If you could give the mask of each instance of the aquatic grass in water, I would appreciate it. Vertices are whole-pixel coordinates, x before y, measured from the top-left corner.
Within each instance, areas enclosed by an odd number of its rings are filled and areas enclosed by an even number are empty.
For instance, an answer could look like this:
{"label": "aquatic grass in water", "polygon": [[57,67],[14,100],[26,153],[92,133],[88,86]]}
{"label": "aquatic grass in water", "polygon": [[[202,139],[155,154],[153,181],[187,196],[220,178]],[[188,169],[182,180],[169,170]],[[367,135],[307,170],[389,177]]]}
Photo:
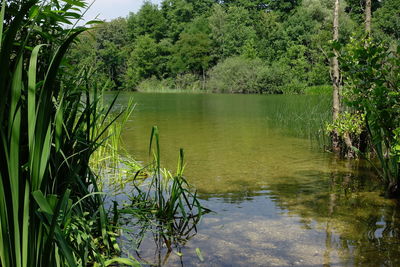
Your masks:
{"label": "aquatic grass in water", "polygon": [[326,96],[320,95],[318,96],[288,96],[278,105],[274,105],[274,110],[268,113],[268,122],[273,126],[281,129],[286,133],[297,137],[306,138],[312,141],[313,144],[315,141],[318,146],[324,148],[329,147],[330,139],[326,132],[325,127],[327,122],[331,121],[331,99]]}
{"label": "aquatic grass in water", "polygon": [[[122,108],[117,114],[119,118],[105,131],[100,127],[95,128],[97,132],[103,132],[104,139],[99,148],[95,151],[91,157],[90,164],[93,169],[100,175],[99,184],[101,188],[105,188],[112,193],[119,192],[123,190],[126,184],[130,182],[135,173],[142,167],[124,150],[122,143],[122,138],[121,138],[123,130],[132,114],[135,108],[135,104],[133,98],[130,98],[126,107]],[[110,122],[111,118],[106,119],[106,121]],[[103,99],[103,94],[101,94],[100,99]]]}
{"label": "aquatic grass in water", "polygon": [[[180,152],[176,174],[174,176],[170,171],[161,168],[160,157],[160,152],[159,135],[157,127],[153,127],[150,140],[150,146],[149,150],[153,152],[154,156],[154,161],[148,166],[137,173],[132,183],[133,190],[130,194],[130,203],[119,211],[122,214],[134,215],[137,220],[135,229],[140,229],[139,234],[135,234],[138,247],[144,234],[148,231],[152,231],[155,235],[157,240],[163,240],[169,251],[172,251],[172,244],[179,245],[179,243],[184,242],[196,233],[196,226],[199,222],[203,214],[209,212],[210,210],[202,206],[197,198],[197,194],[190,186],[183,176],[184,166],[184,154],[182,148]],[[150,174],[149,178],[143,180],[137,177],[144,171]],[[154,143],[155,150],[151,150]]]}

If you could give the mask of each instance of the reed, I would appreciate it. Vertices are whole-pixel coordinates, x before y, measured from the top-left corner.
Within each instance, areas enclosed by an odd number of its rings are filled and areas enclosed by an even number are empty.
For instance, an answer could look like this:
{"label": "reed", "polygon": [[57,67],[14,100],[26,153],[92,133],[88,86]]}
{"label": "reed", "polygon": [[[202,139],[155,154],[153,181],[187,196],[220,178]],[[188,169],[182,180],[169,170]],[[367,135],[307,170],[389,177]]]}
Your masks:
{"label": "reed", "polygon": [[312,145],[315,145],[320,148],[328,148],[330,145],[330,139],[325,130],[327,123],[331,121],[331,100],[328,96],[322,95],[310,95],[308,96],[286,96],[283,101],[278,102],[268,107],[268,123],[275,127],[283,130],[287,134],[297,137],[309,139]]}
{"label": "reed", "polygon": [[[124,148],[122,140],[122,133],[135,108],[135,103],[132,97],[126,106],[117,111],[113,110],[111,113],[119,118],[110,125],[107,129],[103,129],[104,125],[96,125],[95,131],[98,133],[103,133],[103,141],[96,151],[91,155],[90,162],[91,168],[99,175],[98,184],[101,189],[107,189],[108,192],[115,193],[121,192],[132,179],[131,179],[141,167]],[[107,125],[114,119],[110,116],[105,119]],[[103,89],[99,97],[102,102],[104,91]],[[100,109],[97,114],[104,114]],[[101,102],[100,107],[105,106]]]}
{"label": "reed", "polygon": [[[196,230],[196,226],[199,222],[203,214],[210,212],[210,210],[201,205],[196,192],[189,184],[183,176],[184,168],[184,153],[182,148],[180,152],[176,171],[175,175],[166,169],[161,167],[161,157],[158,128],[153,126],[150,140],[149,153],[153,154],[154,159],[148,166],[137,172],[132,184],[132,191],[130,194],[130,204],[119,211],[123,214],[133,215],[136,219],[142,234],[148,230],[155,232],[155,236],[162,239],[169,250],[172,250],[172,244],[186,240],[191,237]],[[149,174],[147,179],[140,179],[141,171]],[[142,236],[139,232],[136,239],[141,240]]]}
{"label": "reed", "polygon": [[[107,121],[111,107],[98,112],[99,99],[97,89],[91,94],[84,73],[69,73],[63,63],[65,52],[84,28],[64,29],[64,24],[73,24],[72,20],[82,16],[76,11],[86,7],[84,1],[3,1],[1,6],[0,49],[0,148],[0,266],[6,267],[47,266],[64,266],[111,265],[114,261],[139,265],[130,259],[113,258],[119,250],[104,208],[102,193],[98,190],[96,177],[89,165],[91,155],[101,145],[103,134],[117,118]],[[96,127],[101,127],[101,132],[96,131]]]}

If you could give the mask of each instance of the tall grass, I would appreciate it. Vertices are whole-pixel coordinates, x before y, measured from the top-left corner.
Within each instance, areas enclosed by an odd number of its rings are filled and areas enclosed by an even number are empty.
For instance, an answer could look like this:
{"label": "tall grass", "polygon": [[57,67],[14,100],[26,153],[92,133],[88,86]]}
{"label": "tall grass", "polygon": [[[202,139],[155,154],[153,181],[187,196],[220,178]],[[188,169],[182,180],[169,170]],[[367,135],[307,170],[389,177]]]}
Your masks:
{"label": "tall grass", "polygon": [[308,96],[287,96],[278,103],[272,107],[274,107],[268,114],[268,121],[271,126],[281,129],[287,134],[297,137],[310,139],[311,143],[316,145],[321,148],[328,148],[330,145],[330,139],[326,132],[326,123],[331,121],[330,106],[331,108],[331,100],[328,96],[322,95],[312,95]]}
{"label": "tall grass", "polygon": [[[123,214],[134,215],[136,224],[140,230],[136,235],[138,247],[144,234],[147,230],[153,232],[156,243],[161,240],[168,249],[168,251],[172,251],[172,244],[177,246],[187,240],[197,232],[196,227],[200,220],[203,214],[211,211],[200,204],[196,191],[192,188],[183,176],[184,168],[184,153],[182,149],[180,150],[177,168],[175,175],[161,167],[161,157],[158,128],[153,126],[150,141],[149,152],[153,154],[154,160],[142,170],[137,172],[135,178],[132,182],[132,190],[129,196],[131,202],[119,211]],[[145,179],[139,178],[142,171],[144,171],[150,175]]]}
{"label": "tall grass", "polygon": [[[98,133],[102,133],[104,138],[101,144],[94,153],[90,156],[90,167],[102,178],[98,180],[99,189],[105,189],[109,192],[113,193],[117,193],[122,191],[126,185],[141,167],[131,155],[124,150],[122,139],[122,133],[135,108],[135,103],[131,97],[126,107],[122,108],[118,111],[112,111],[112,114],[119,118],[105,130],[103,129],[104,125],[96,125],[94,130]],[[104,120],[109,123],[114,119],[110,116]],[[102,103],[104,89],[99,96],[100,100]],[[104,115],[100,110],[98,113]],[[103,107],[101,102],[100,106]]]}
{"label": "tall grass", "polygon": [[[63,30],[63,24],[72,24],[71,19],[80,17],[76,10],[86,7],[82,0],[70,1],[2,1],[1,8],[0,38],[1,42],[0,53],[0,189],[0,265],[4,267],[49,266],[66,266],[109,265],[116,261],[124,262],[133,265],[134,261],[118,259],[109,259],[119,250],[115,238],[111,233],[101,194],[97,187],[96,177],[89,166],[90,157],[101,144],[103,134],[114,121],[105,121],[112,108],[99,110],[99,98],[96,91],[91,95],[87,81],[82,74],[68,74],[63,63],[64,56],[69,46],[84,29]],[[96,127],[102,127],[102,132],[96,131]]]}

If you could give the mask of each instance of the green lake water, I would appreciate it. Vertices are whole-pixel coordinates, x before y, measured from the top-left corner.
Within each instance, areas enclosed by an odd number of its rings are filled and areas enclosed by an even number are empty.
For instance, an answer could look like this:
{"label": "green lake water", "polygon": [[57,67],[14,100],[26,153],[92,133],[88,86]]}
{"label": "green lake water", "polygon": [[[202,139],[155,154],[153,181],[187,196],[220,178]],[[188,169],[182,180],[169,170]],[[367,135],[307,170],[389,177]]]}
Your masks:
{"label": "green lake water", "polygon": [[[137,105],[135,111],[126,126],[123,135],[124,147],[135,158],[143,162],[149,161],[148,152],[149,138],[152,126],[157,125],[160,132],[162,166],[172,170],[176,167],[180,147],[185,149],[185,176],[197,189],[203,204],[215,212],[204,216],[197,228],[197,234],[172,253],[168,253],[165,247],[157,247],[150,237],[144,239],[139,251],[134,256],[157,266],[400,266],[400,211],[397,202],[379,197],[380,189],[375,174],[364,161],[350,162],[336,159],[332,154],[324,151],[324,140],[317,134],[330,115],[330,97],[320,96],[213,95],[205,94],[152,94],[126,93],[120,95],[117,106],[125,106],[132,95]],[[205,261],[200,260],[196,252],[198,247]]]}

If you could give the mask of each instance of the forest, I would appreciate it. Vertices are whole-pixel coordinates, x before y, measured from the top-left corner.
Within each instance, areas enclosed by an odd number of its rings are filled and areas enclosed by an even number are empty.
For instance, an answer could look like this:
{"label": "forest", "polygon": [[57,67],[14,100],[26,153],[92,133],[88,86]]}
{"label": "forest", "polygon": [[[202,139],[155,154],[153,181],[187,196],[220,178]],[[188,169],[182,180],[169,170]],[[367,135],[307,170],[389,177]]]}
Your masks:
{"label": "forest", "polygon": [[[333,1],[321,0],[250,1],[246,0],[234,1],[192,0],[164,0],[159,6],[146,1],[137,13],[132,13],[126,18],[118,18],[94,27],[80,37],[81,41],[71,52],[71,60],[79,66],[90,64],[97,70],[97,78],[104,81],[110,80],[112,90],[123,90],[154,91],[165,89],[188,91],[202,91],[232,93],[243,93],[294,94],[322,92],[329,93],[331,81],[329,70],[333,24]],[[372,31],[375,39],[390,46],[398,45],[400,28],[399,21],[400,3],[395,0],[372,1]],[[345,45],[353,38],[362,38],[364,33],[364,6],[362,0],[341,1],[340,14],[340,44]]]}

